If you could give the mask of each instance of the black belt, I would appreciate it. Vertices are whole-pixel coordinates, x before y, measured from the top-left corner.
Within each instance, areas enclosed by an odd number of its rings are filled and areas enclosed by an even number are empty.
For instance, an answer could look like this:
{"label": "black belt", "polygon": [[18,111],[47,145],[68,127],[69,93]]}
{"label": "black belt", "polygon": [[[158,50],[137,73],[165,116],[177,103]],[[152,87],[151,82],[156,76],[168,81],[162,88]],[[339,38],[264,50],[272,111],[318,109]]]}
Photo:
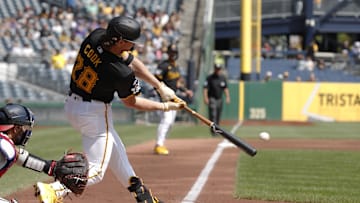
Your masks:
{"label": "black belt", "polygon": [[75,94],[80,97],[81,97],[84,102],[89,102],[93,101],[89,98],[84,97],[78,94],[74,93],[70,90],[68,94],[70,96],[73,94]]}

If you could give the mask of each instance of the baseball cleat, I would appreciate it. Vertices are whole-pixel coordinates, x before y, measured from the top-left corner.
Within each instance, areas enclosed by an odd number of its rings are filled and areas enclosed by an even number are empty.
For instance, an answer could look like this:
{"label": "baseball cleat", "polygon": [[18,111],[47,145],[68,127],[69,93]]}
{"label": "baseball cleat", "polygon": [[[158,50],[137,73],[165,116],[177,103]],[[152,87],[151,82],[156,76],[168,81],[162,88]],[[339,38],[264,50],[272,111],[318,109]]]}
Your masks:
{"label": "baseball cleat", "polygon": [[130,185],[128,188],[128,189],[134,196],[137,202],[138,203],[165,203],[163,202],[154,196],[152,195],[151,190],[144,186],[142,179],[136,176],[133,176],[129,178]]}
{"label": "baseball cleat", "polygon": [[164,146],[155,146],[154,151],[155,154],[162,155],[168,155],[169,153],[168,149]]}
{"label": "baseball cleat", "polygon": [[43,183],[38,181],[36,185],[34,185],[35,191],[35,196],[39,198],[40,202],[41,203],[62,203],[62,199],[58,197],[57,198],[56,192],[51,186],[50,184]]}

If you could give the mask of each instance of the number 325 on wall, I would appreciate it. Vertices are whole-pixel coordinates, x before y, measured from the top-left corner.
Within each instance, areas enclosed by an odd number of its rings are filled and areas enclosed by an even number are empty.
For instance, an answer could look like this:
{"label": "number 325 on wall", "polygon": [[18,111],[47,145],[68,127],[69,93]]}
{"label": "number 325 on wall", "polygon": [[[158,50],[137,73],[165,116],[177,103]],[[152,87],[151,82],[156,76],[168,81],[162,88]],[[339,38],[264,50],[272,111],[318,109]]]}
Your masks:
{"label": "number 325 on wall", "polygon": [[266,119],[266,108],[249,108],[249,119],[262,120]]}

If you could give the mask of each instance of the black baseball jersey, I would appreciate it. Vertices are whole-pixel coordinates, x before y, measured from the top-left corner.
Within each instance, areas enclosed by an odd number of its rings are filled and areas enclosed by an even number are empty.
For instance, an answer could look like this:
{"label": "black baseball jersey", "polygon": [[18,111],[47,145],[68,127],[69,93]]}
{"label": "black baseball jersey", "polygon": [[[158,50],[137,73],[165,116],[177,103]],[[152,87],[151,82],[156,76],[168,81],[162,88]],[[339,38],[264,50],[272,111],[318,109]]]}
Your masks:
{"label": "black baseball jersey", "polygon": [[221,75],[218,75],[214,73],[207,77],[204,84],[204,88],[207,88],[208,96],[209,97],[218,99],[222,98],[223,93],[225,88],[227,88],[227,82],[225,76]]}
{"label": "black baseball jersey", "polygon": [[162,81],[169,87],[176,92],[177,90],[177,83],[181,76],[180,71],[178,66],[173,66],[168,62],[170,61],[164,61],[159,64],[155,73],[155,77],[161,81]]}
{"label": "black baseball jersey", "polygon": [[99,28],[89,34],[89,36],[83,41],[79,50],[77,58],[72,71],[70,86],[71,91],[81,96],[87,100],[95,100],[102,101],[109,104],[114,98],[114,94],[116,91],[120,98],[125,98],[133,94],[135,95],[139,94],[141,89],[138,81],[135,77],[134,72],[127,66],[132,61],[125,61],[120,57],[104,49],[101,45],[101,40],[107,30]]}

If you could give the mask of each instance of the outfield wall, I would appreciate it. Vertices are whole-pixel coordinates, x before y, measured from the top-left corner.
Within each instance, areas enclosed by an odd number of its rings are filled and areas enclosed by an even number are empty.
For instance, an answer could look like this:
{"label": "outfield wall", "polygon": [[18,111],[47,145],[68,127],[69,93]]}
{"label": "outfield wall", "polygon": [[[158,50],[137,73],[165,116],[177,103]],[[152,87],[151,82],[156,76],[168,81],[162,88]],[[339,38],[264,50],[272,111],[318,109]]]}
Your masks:
{"label": "outfield wall", "polygon": [[[278,121],[298,121],[302,122],[313,121],[360,122],[360,83],[338,83],[316,82],[284,82],[280,81],[260,82],[246,81],[248,82],[229,81],[229,87],[231,98],[231,104],[224,104],[222,120],[234,122],[241,120]],[[23,103],[32,109],[35,114],[36,125],[60,125],[69,124],[64,113],[64,102],[32,102],[34,103]],[[113,102],[112,106],[113,112],[114,123],[124,123],[143,122],[148,123],[154,120],[146,117],[160,117],[155,112],[146,114],[124,107],[121,102]],[[202,100],[202,96],[198,96],[196,102],[190,106],[207,117],[207,109]],[[178,117],[184,117],[187,112],[181,112]],[[202,91],[197,93],[201,95]],[[184,118],[188,120],[193,119]]]}
{"label": "outfield wall", "polygon": [[[35,116],[35,125],[70,125],[65,115],[64,106],[64,102],[24,102],[22,104],[30,108],[34,112]],[[113,102],[112,107],[113,117],[114,123],[118,124],[123,123],[131,123],[135,121],[135,112],[133,109],[125,108],[121,102]],[[5,105],[3,102],[1,106]]]}
{"label": "outfield wall", "polygon": [[360,83],[341,83],[319,82],[284,82],[280,81],[260,82],[242,82],[231,82],[229,85],[232,101],[230,105],[224,105],[223,120],[262,120],[285,121],[323,121],[356,122],[360,122]]}

